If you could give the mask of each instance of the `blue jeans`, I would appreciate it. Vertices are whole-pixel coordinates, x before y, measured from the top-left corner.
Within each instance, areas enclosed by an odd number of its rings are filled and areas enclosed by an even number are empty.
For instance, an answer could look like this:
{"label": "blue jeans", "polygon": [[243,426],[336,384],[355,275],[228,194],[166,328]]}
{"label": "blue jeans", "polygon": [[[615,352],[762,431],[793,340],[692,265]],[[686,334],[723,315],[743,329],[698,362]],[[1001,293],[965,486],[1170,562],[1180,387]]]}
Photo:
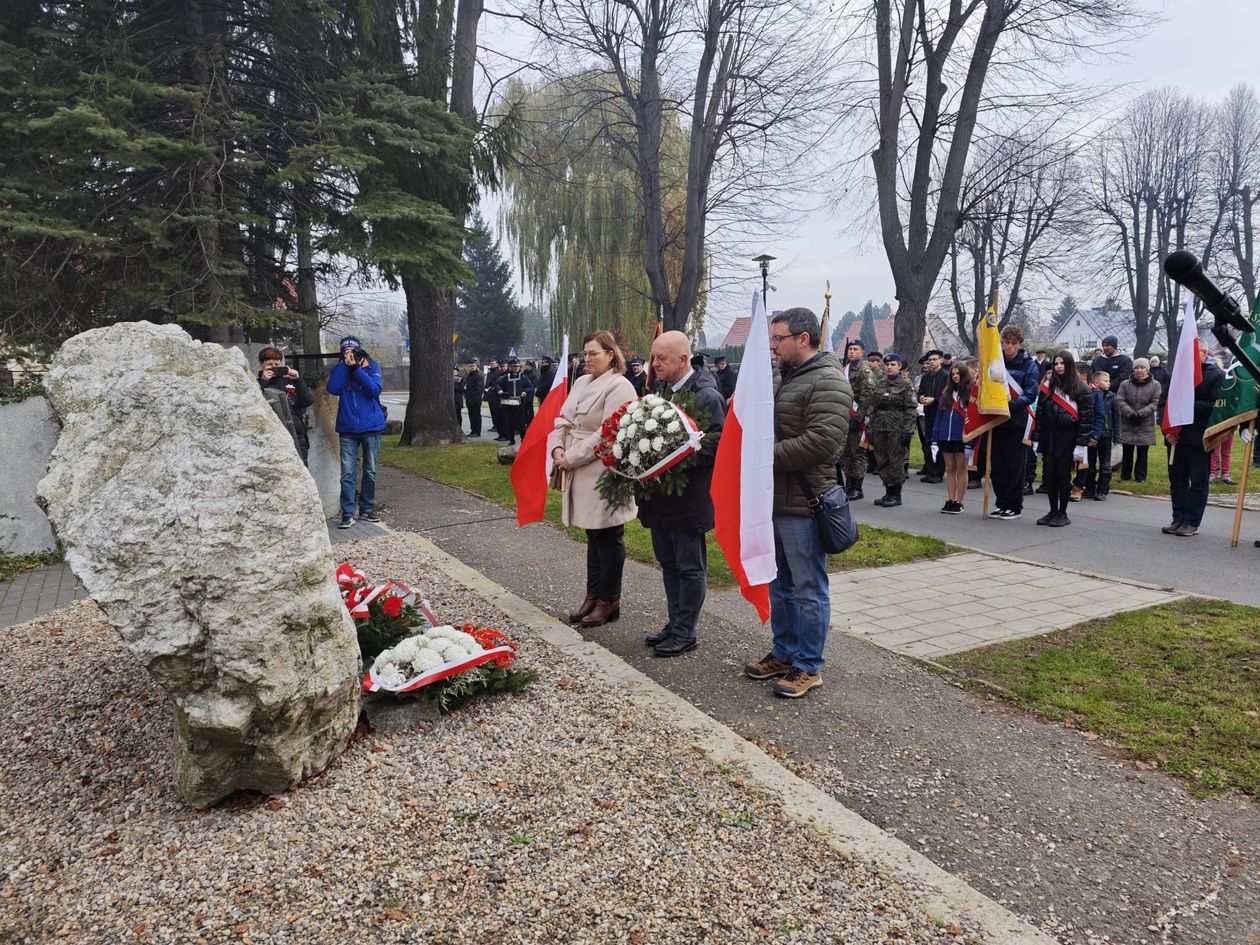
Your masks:
{"label": "blue jeans", "polygon": [[826,568],[827,558],[821,546],[816,523],[811,516],[774,515],[773,522],[778,577],[770,584],[771,622],[773,637],[772,656],[811,674],[819,673],[823,665],[823,652],[829,630],[830,614],[829,580]]}
{"label": "blue jeans", "polygon": [[[340,503],[343,516],[352,516],[373,511],[375,498],[376,466],[381,440],[381,433],[354,434],[340,433],[339,438],[341,477],[341,490]],[[356,495],[356,482],[358,471],[360,447],[362,451],[362,479]]]}

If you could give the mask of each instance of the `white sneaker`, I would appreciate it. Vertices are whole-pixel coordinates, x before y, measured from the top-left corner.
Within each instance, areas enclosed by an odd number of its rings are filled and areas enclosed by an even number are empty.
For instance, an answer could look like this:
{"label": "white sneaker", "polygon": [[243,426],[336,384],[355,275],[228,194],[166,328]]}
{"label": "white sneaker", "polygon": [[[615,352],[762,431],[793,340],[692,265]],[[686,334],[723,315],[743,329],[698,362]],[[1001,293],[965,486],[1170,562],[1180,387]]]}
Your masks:
{"label": "white sneaker", "polygon": [[998,518],[1002,518],[1007,510],[999,508],[989,513],[989,517]]}
{"label": "white sneaker", "polygon": [[1020,511],[1011,510],[1000,510],[998,517],[1002,520],[1011,520],[1018,519],[1023,515]]}

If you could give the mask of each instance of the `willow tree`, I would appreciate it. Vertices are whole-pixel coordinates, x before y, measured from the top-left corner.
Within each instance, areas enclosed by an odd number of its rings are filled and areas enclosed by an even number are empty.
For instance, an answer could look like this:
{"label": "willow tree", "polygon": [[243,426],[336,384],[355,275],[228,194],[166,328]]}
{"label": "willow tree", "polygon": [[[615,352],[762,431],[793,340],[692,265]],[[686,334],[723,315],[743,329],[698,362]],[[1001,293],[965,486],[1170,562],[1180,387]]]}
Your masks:
{"label": "willow tree", "polygon": [[[520,270],[528,289],[549,309],[553,346],[565,332],[573,339],[599,327],[613,330],[631,351],[644,352],[650,347],[657,310],[645,264],[645,220],[640,177],[613,130],[627,120],[623,104],[610,94],[608,81],[596,73],[585,73],[532,86],[514,82],[506,94],[517,108],[523,132],[515,161],[504,175],[508,199],[501,217],[517,252]],[[683,249],[679,238],[686,200],[683,184],[687,146],[681,126],[671,123],[663,141],[668,186],[664,200],[667,238],[666,277],[675,291],[681,276]],[[703,291],[693,312],[693,328],[703,307]]]}

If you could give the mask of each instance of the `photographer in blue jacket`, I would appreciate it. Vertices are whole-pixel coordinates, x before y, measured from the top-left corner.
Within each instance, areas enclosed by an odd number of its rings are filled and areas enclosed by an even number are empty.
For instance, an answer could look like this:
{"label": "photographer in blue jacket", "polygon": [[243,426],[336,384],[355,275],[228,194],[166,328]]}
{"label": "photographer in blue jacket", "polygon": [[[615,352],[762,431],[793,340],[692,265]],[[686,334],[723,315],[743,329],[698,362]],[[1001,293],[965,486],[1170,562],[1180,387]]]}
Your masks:
{"label": "photographer in blue jacket", "polygon": [[[356,507],[360,518],[369,522],[380,522],[375,510],[376,463],[386,422],[380,399],[382,380],[379,365],[371,359],[355,336],[347,336],[340,340],[341,361],[333,368],[327,383],[328,393],[339,397],[336,428],[339,437],[341,476],[341,529],[349,528],[355,524]],[[363,458],[361,483],[357,483],[360,450]]]}

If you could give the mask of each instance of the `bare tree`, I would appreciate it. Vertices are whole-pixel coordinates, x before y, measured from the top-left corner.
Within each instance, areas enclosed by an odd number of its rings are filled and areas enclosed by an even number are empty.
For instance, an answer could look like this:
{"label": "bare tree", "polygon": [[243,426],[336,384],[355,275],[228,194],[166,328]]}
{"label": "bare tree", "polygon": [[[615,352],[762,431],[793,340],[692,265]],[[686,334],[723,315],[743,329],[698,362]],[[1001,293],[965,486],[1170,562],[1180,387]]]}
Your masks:
{"label": "bare tree", "polygon": [[960,202],[969,155],[980,114],[1017,108],[1060,112],[1086,93],[1073,93],[1061,79],[1059,65],[1105,43],[1138,20],[1130,2],[1120,0],[869,0],[873,31],[878,88],[874,111],[878,139],[872,157],[882,238],[896,286],[899,303],[893,341],[900,351],[917,352],[922,345],[927,309],[960,219]]}
{"label": "bare tree", "polygon": [[[812,149],[835,121],[830,54],[811,0],[544,0],[521,14],[539,33],[558,74],[578,75],[580,65],[612,79],[588,89],[593,108],[611,98],[626,120],[606,122],[599,131],[623,154],[635,173],[642,213],[644,264],[656,313],[668,329],[685,329],[701,298],[706,271],[705,260],[712,227],[755,218],[755,207],[793,189],[813,163]],[[670,122],[685,129],[686,154],[668,155],[663,145]],[[682,213],[668,206],[670,193],[683,192]]]}
{"label": "bare tree", "polygon": [[1146,355],[1162,321],[1171,347],[1175,338],[1180,289],[1163,276],[1160,262],[1171,250],[1183,248],[1200,223],[1208,139],[1203,106],[1173,89],[1165,88],[1145,93],[1132,101],[1121,117],[1099,140],[1095,153],[1095,177],[1090,198],[1106,239],[1108,265],[1125,285],[1135,321],[1134,355]]}
{"label": "bare tree", "polygon": [[1081,224],[1075,195],[1077,164],[1071,146],[1049,142],[1045,136],[1015,135],[979,145],[972,157],[973,167],[964,182],[960,203],[960,225],[950,242],[946,283],[960,338],[975,352],[975,328],[987,308],[995,288],[999,288],[999,327],[1004,327],[1026,304],[1025,287],[1028,277],[1053,275],[1074,241]]}
{"label": "bare tree", "polygon": [[1249,307],[1254,306],[1257,297],[1256,219],[1260,212],[1260,103],[1250,86],[1241,85],[1233,88],[1214,114],[1214,134],[1210,171],[1214,216],[1207,237],[1203,260],[1205,267],[1211,265],[1219,240],[1221,254],[1226,258],[1230,276],[1237,279]]}

